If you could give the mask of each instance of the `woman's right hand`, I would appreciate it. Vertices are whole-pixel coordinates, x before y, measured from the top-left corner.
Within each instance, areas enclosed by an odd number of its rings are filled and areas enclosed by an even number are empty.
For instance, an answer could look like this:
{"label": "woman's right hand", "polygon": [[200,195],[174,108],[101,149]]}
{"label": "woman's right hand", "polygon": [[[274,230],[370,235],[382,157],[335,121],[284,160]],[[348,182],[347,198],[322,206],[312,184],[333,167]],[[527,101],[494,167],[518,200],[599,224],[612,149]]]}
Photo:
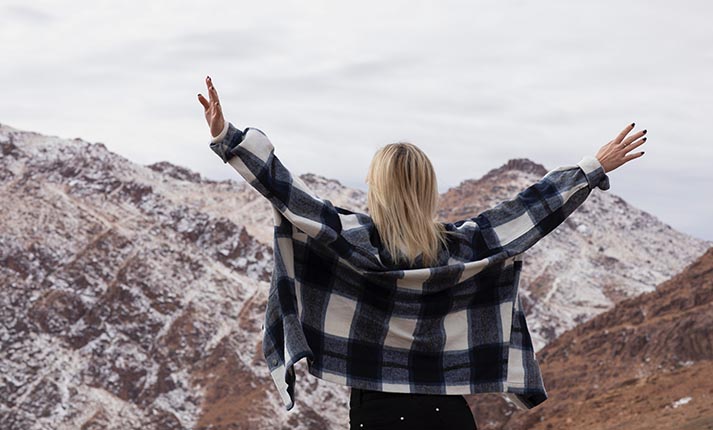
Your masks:
{"label": "woman's right hand", "polygon": [[640,139],[647,131],[646,129],[630,136],[624,139],[633,129],[635,124],[631,123],[612,140],[605,145],[601,147],[596,156],[606,173],[611,171],[631,160],[642,156],[644,151],[626,155],[627,153],[641,145],[646,141],[646,137]]}
{"label": "woman's right hand", "polygon": [[198,97],[200,103],[204,106],[206,120],[210,128],[211,135],[214,137],[218,136],[224,127],[224,119],[217,92],[212,83],[211,78],[207,75],[206,80],[210,101],[206,100],[199,92]]}

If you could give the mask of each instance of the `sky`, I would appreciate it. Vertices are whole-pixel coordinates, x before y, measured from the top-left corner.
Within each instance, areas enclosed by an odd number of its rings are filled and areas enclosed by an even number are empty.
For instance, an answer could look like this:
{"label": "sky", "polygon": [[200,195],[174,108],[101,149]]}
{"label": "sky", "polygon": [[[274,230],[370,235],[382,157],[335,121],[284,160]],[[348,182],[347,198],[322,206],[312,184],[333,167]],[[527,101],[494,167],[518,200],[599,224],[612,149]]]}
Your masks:
{"label": "sky", "polygon": [[535,1],[314,1],[115,1],[93,0],[19,2],[0,0],[0,123],[44,134],[103,143],[111,150],[143,165],[165,160],[191,169],[210,179],[243,179],[209,149],[210,133],[197,93],[207,94],[204,78],[210,74],[219,94],[225,118],[239,128],[256,127],[268,134],[281,161],[295,174],[311,172],[338,180],[349,187],[366,190],[364,178],[373,153],[387,143],[409,140],[427,153],[436,170],[440,193],[516,158],[529,158],[549,170],[594,154],[633,121],[634,133],[647,128],[648,141],[633,151],[647,153],[608,173],[613,193],[679,230],[698,238],[713,240],[713,148],[708,127],[713,111],[713,4],[705,1]]}

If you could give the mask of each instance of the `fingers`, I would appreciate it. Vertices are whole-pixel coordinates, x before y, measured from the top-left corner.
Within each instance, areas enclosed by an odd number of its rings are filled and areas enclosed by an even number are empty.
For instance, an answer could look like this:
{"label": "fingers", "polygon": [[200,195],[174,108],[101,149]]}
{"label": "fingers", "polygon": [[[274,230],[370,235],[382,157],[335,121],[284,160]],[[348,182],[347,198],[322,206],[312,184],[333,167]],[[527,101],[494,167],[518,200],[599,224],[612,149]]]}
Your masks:
{"label": "fingers", "polygon": [[626,146],[626,152],[628,152],[633,149],[643,144],[647,139],[646,137],[643,138],[638,140],[631,144]]}
{"label": "fingers", "polygon": [[629,132],[634,129],[635,123],[631,123],[620,132],[614,140],[613,139],[614,144],[618,144],[622,142],[622,141]]}
{"label": "fingers", "polygon": [[646,135],[647,130],[646,129],[644,130],[639,132],[633,135],[628,137],[627,139],[622,142],[622,146],[626,147],[627,146],[632,142],[637,139],[641,138],[645,133]]}
{"label": "fingers", "polygon": [[211,80],[210,76],[206,76],[205,80],[208,91],[209,100],[206,99],[202,94],[198,93],[198,99],[199,101],[206,111],[213,107],[216,113],[222,113],[222,107],[218,96],[217,91]]}
{"label": "fingers", "polygon": [[217,91],[214,86],[210,77],[211,76],[207,76],[206,78],[206,82],[208,89],[211,104],[221,105],[218,96]]}
{"label": "fingers", "polygon": [[[648,138],[644,137],[624,147],[625,153],[630,151],[642,145]],[[623,157],[623,162],[622,164],[627,162],[633,159],[643,156],[644,151],[628,154]],[[643,130],[645,131],[639,135],[643,135],[647,130]]]}
{"label": "fingers", "polygon": [[199,101],[206,110],[210,107],[208,100],[206,100],[204,96],[202,96],[199,92],[198,97],[198,99]]}
{"label": "fingers", "polygon": [[631,154],[630,154],[624,157],[623,161],[622,165],[623,164],[633,159],[638,158],[644,155],[644,151],[640,151],[642,152],[638,152]]}

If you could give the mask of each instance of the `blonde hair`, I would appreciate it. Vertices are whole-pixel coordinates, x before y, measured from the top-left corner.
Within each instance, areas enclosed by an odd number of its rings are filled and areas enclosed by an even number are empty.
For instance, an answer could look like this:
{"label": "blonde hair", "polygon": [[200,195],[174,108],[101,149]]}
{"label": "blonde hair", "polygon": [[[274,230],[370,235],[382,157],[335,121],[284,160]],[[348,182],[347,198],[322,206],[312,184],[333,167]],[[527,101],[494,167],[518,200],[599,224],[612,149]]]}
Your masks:
{"label": "blonde hair", "polygon": [[437,179],[432,165],[425,153],[412,143],[406,142],[397,142],[383,146],[377,150],[370,164],[366,179],[368,185],[367,202],[368,210],[383,243],[395,262],[407,261],[409,265],[413,265],[417,256],[422,253],[422,262],[427,266],[436,263],[440,246],[446,246],[446,235],[449,233],[440,222],[435,221],[438,198]]}

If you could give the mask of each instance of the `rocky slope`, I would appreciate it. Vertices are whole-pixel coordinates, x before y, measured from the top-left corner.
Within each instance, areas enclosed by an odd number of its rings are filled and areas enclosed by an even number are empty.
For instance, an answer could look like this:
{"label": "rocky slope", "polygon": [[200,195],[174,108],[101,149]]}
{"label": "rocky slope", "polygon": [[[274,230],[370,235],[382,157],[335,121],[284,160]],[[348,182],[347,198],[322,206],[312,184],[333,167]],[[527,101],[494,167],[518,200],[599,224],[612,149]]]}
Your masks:
{"label": "rocky slope", "polygon": [[620,429],[635,430],[668,429],[702,430],[713,428],[713,247],[681,272],[657,287],[655,291],[621,301],[612,309],[566,332],[542,349],[538,355],[550,398],[535,410],[515,413],[507,423],[494,417],[487,428],[528,429],[534,430],[555,429]]}
{"label": "rocky slope", "polygon": [[219,392],[221,397],[257,395],[266,400],[265,423],[280,407],[259,352],[260,306],[264,307],[272,259],[271,248],[252,237],[241,224],[203,210],[184,195],[200,202],[202,189],[216,189],[228,199],[238,184],[203,181],[183,169],[159,165],[150,168],[137,165],[107,150],[103,145],[22,132],[3,126],[0,133],[1,181],[0,281],[2,288],[0,319],[0,429],[60,428],[198,428],[202,417],[210,411],[210,400]]}
{"label": "rocky slope", "polygon": [[[347,388],[308,376],[303,362],[298,367],[297,405],[287,414],[274,388],[262,358],[260,328],[263,319],[272,259],[272,215],[270,205],[241,179],[212,182],[187,169],[164,162],[141,166],[107,150],[102,144],[38,134],[0,125],[0,217],[0,429],[186,428],[344,428],[347,420]],[[537,349],[577,324],[613,307],[617,301],[646,292],[684,267],[711,245],[676,231],[611,194],[596,191],[559,229],[532,248],[526,257],[521,284]],[[477,180],[466,181],[442,195],[440,218],[454,220],[473,215],[500,200],[511,197],[544,174],[543,167],[526,160],[513,160]],[[366,212],[364,193],[318,175],[308,174],[300,176],[317,194],[339,206]]]}

